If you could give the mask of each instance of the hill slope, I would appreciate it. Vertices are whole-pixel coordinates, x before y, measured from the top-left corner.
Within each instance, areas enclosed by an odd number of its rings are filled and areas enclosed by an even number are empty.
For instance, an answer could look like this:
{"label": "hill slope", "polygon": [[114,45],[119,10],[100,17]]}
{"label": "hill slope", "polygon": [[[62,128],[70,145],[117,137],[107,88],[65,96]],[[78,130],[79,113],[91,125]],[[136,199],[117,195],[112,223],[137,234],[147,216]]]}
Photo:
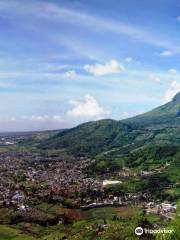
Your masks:
{"label": "hill slope", "polygon": [[140,147],[153,144],[164,145],[172,144],[175,145],[180,145],[180,92],[172,100],[172,101],[149,112],[132,118],[121,121],[109,120],[111,119],[85,123],[71,129],[62,132],[41,143],[40,147],[44,149],[64,149],[72,154],[79,155],[96,155],[103,152],[116,151],[123,152],[127,152]]}
{"label": "hill slope", "polygon": [[162,106],[156,108],[148,112],[123,121],[124,122],[128,124],[131,124],[135,126],[148,127],[148,128],[153,126],[157,128],[159,126],[160,128],[164,127],[164,123],[166,127],[169,126],[179,126],[180,124],[180,91],[172,100],[172,101],[167,103]]}
{"label": "hill slope", "polygon": [[75,153],[77,155],[81,155],[86,154],[93,155],[109,149],[113,146],[118,142],[118,146],[122,146],[128,142],[133,136],[133,129],[129,125],[116,121],[108,119],[107,120],[103,120],[92,122],[85,123],[74,128],[70,129],[58,134],[52,138],[49,139],[41,144],[41,147],[46,148],[67,148],[71,153]]}

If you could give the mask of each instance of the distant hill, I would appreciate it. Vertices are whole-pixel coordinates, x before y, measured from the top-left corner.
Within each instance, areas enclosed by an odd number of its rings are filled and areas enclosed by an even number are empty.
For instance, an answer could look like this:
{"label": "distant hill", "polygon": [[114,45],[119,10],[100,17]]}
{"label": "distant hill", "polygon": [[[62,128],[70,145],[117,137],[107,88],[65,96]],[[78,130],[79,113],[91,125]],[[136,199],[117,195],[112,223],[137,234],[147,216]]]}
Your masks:
{"label": "distant hill", "polygon": [[133,134],[132,133],[133,129],[129,125],[118,121],[107,119],[108,120],[103,120],[92,122],[85,123],[74,128],[64,131],[45,141],[41,145],[41,147],[46,148],[68,148],[69,152],[78,155],[88,154],[93,155],[111,148],[113,146],[118,142],[118,146],[122,146],[128,142]]}
{"label": "distant hill", "polygon": [[171,144],[176,145],[180,145],[180,92],[172,100],[172,101],[149,112],[121,121],[117,121],[109,119],[85,123],[71,129],[59,133],[43,141],[40,145],[41,148],[46,149],[65,149],[69,153],[76,155],[96,155],[103,152],[115,151],[124,153],[141,147],[154,144],[161,145],[167,145]]}

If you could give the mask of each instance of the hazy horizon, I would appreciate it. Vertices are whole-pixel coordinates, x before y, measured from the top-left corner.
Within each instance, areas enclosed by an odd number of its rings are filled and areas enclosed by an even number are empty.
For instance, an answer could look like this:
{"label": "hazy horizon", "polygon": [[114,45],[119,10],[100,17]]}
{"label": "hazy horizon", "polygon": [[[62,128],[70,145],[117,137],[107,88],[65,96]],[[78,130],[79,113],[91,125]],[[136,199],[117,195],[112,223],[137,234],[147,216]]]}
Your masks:
{"label": "hazy horizon", "polygon": [[169,101],[180,89],[180,6],[178,0],[140,1],[136,0],[118,1],[95,1],[45,0],[30,0],[26,1],[18,0],[0,1],[0,102],[0,132],[40,131],[45,130],[69,128],[88,121],[107,118],[118,120],[144,113]]}

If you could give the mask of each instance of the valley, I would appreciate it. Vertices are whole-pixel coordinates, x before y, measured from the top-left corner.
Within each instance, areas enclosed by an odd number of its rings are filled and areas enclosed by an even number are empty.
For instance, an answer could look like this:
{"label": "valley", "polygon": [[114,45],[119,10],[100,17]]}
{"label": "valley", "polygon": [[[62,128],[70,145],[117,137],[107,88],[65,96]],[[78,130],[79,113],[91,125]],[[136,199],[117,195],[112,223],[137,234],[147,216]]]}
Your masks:
{"label": "valley", "polygon": [[[1,135],[0,154],[0,239],[18,239],[46,240],[77,239],[140,239],[133,233],[136,226],[144,226],[155,229],[173,227],[174,234],[168,235],[166,239],[177,239],[180,233],[177,229],[179,221],[180,177],[180,121],[178,111],[180,104],[180,94],[176,94],[172,101],[148,113],[129,119],[118,121],[108,119],[85,123],[74,128],[57,131],[8,134]],[[143,239],[162,239],[154,235],[145,234]]]}

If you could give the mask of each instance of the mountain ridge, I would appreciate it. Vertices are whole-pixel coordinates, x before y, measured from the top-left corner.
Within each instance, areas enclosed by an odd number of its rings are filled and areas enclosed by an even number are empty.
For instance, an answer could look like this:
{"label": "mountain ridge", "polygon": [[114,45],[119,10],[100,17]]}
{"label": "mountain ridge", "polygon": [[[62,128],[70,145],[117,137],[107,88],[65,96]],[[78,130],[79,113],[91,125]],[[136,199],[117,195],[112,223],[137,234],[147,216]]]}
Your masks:
{"label": "mountain ridge", "polygon": [[50,148],[51,149],[65,149],[69,153],[75,155],[96,155],[100,153],[114,149],[124,149],[127,145],[129,149],[134,149],[141,146],[149,144],[163,144],[161,145],[171,144],[180,145],[180,139],[180,92],[178,92],[171,101],[146,113],[124,120],[120,120],[106,119],[84,123],[73,128],[63,131],[41,143],[40,147],[44,149]]}

